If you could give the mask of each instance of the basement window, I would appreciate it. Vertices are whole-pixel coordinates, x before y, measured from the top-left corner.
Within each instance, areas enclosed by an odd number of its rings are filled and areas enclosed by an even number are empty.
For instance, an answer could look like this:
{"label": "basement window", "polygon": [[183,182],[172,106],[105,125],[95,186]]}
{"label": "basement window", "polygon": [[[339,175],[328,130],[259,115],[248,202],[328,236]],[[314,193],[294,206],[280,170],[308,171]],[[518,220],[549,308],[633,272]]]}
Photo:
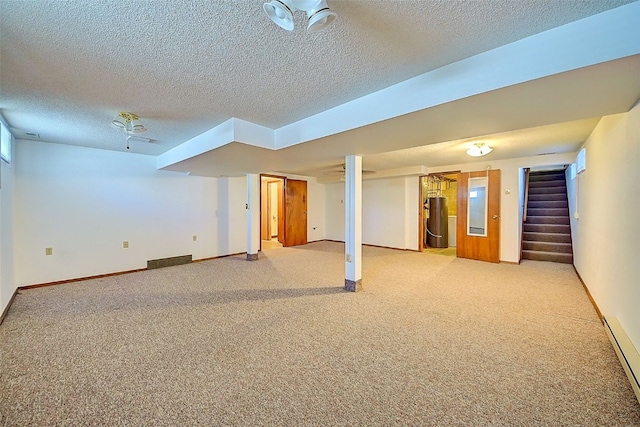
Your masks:
{"label": "basement window", "polygon": [[0,122],[0,158],[7,163],[11,163],[11,155],[12,135],[7,128],[4,123]]}
{"label": "basement window", "polygon": [[576,173],[579,174],[585,171],[586,169],[586,150],[587,149],[583,148],[578,152],[576,160]]}

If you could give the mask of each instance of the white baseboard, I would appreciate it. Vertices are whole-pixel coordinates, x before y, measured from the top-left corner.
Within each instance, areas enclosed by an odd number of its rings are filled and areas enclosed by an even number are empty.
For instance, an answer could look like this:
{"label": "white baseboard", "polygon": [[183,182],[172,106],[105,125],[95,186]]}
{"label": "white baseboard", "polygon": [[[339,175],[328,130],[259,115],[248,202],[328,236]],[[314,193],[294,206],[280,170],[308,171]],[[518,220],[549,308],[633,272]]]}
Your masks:
{"label": "white baseboard", "polygon": [[640,403],[640,354],[631,341],[616,317],[610,317],[604,316],[604,322],[605,330],[611,341],[615,351],[628,377],[637,399]]}

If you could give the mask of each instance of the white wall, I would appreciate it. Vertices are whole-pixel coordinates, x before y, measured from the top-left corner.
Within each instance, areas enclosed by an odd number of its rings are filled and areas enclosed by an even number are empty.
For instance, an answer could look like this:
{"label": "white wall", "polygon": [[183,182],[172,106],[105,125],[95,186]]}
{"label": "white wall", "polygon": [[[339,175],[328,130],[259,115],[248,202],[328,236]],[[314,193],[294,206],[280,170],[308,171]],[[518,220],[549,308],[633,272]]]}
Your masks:
{"label": "white wall", "polygon": [[[225,178],[221,179],[194,177],[179,173],[156,170],[156,157],[23,140],[16,142],[15,159],[15,275],[17,285],[21,286],[142,268],[146,268],[146,260],[189,254],[198,259],[246,251],[246,178]],[[53,255],[45,256],[46,247],[53,247]],[[129,241],[129,249],[123,249],[123,241]]]}
{"label": "white wall", "polygon": [[421,184],[420,177],[416,176],[404,177],[405,183],[405,243],[404,248],[412,250],[418,250],[420,238],[419,233],[420,213],[423,205],[420,199],[420,186]]}
{"label": "white wall", "polygon": [[636,105],[629,113],[604,117],[596,127],[584,145],[586,149],[586,170],[569,184],[571,213],[578,212],[579,219],[572,218],[572,230],[574,250],[574,264],[603,315],[617,317],[636,348],[640,350],[640,269],[637,264],[640,259],[638,247],[640,242],[640,104]]}
{"label": "white wall", "polygon": [[[396,178],[374,179],[363,181],[363,199],[362,237],[363,243],[368,244],[403,249],[418,250],[418,219],[420,202],[419,197],[419,182],[418,177],[398,177]],[[327,228],[326,239],[344,241],[344,183],[326,184],[326,220]]]}
{"label": "white wall", "polygon": [[[7,164],[0,160],[0,313],[2,313],[12,297],[17,286],[14,279],[14,260],[13,251],[14,239],[13,235],[14,183],[14,175],[15,167]],[[16,157],[15,153],[12,149],[14,161]]]}
{"label": "white wall", "polygon": [[[576,153],[559,154],[502,160],[491,160],[489,156],[478,162],[429,168],[427,172],[432,173],[455,171],[467,172],[484,170],[489,166],[493,169],[501,169],[501,197],[500,254],[500,261],[519,263],[520,258],[522,211],[522,199],[519,195],[523,190],[520,176],[522,168],[549,165],[567,164],[572,163]],[[506,194],[507,189],[511,190],[510,194]]]}
{"label": "white wall", "polygon": [[326,197],[325,212],[325,218],[326,227],[325,238],[329,240],[342,241],[344,242],[345,238],[345,206],[344,202],[345,192],[345,184],[341,182],[337,183],[325,184]]}

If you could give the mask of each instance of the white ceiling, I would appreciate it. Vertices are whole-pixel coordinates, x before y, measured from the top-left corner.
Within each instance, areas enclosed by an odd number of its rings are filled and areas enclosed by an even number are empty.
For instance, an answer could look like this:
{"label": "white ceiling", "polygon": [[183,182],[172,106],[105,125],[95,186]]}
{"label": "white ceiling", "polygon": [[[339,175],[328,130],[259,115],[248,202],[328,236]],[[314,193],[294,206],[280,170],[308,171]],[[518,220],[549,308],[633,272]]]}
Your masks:
{"label": "white ceiling", "polygon": [[[276,130],[406,80],[542,32],[632,2],[628,0],[329,0],[329,5],[339,16],[332,26],[319,33],[310,34],[303,30],[302,16],[296,16],[296,29],[290,33],[274,25],[262,11],[263,0],[125,0],[115,1],[0,0],[0,110],[17,138],[26,138],[26,132],[37,133],[42,141],[113,150],[126,151],[125,136],[107,125],[119,110],[137,113],[149,130],[144,136],[153,139],[152,144],[132,143],[130,152],[157,156],[198,136],[233,117]],[[320,176],[346,154],[363,154],[365,168],[379,170],[418,165],[434,166],[466,162],[461,146],[477,136],[491,135],[495,159],[575,150],[589,134],[601,115],[625,111],[640,97],[639,60],[633,58],[616,61],[614,77],[595,66],[459,100],[454,105],[440,106],[400,116],[275,151],[234,142],[173,165],[169,169],[210,176],[279,171]],[[544,94],[545,108],[540,108],[539,94]],[[521,114],[509,114],[517,108]]]}

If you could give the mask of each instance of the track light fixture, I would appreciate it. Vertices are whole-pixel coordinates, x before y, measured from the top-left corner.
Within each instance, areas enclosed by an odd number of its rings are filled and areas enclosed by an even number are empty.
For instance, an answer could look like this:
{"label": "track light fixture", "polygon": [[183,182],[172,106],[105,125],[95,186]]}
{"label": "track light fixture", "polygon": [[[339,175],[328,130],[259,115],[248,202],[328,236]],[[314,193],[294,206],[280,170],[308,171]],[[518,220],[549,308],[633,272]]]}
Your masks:
{"label": "track light fixture", "polygon": [[271,0],[263,4],[263,9],[272,21],[285,30],[290,31],[294,30],[294,17],[293,13],[297,10],[305,12],[307,16],[307,32],[316,32],[325,28],[334,21],[337,16],[336,13],[332,12],[328,6],[326,0]]}

